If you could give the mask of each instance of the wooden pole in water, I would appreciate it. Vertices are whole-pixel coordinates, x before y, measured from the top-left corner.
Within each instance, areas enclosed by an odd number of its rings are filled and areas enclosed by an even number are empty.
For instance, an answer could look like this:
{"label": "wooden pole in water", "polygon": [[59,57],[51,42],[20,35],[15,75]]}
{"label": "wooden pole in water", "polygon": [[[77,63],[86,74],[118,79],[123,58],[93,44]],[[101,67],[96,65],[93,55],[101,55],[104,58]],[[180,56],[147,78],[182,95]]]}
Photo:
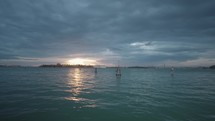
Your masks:
{"label": "wooden pole in water", "polygon": [[97,68],[95,68],[95,73],[97,73]]}
{"label": "wooden pole in water", "polygon": [[116,70],[116,76],[119,77],[121,76],[121,71],[119,65],[119,60],[118,62],[118,66]]}

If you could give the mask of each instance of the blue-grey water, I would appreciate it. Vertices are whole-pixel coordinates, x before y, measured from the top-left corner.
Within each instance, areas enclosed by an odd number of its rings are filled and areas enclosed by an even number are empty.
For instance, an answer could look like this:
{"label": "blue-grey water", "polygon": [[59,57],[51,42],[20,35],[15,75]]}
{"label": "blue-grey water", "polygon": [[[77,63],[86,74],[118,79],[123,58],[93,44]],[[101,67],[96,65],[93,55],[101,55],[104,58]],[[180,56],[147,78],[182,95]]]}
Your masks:
{"label": "blue-grey water", "polygon": [[122,68],[122,78],[116,78],[115,73],[115,69],[109,68],[98,69],[97,75],[94,73],[94,69],[62,68],[20,68],[0,67],[0,121],[215,121],[215,70],[206,69],[180,68],[175,69],[174,76],[171,76],[170,69],[146,69]]}

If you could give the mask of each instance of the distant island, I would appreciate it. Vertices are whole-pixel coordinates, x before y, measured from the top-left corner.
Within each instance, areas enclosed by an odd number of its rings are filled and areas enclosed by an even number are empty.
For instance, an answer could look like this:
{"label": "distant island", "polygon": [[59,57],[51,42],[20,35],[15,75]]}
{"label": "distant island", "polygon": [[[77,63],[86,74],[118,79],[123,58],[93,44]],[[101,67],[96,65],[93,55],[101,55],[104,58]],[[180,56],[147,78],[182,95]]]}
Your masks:
{"label": "distant island", "polygon": [[213,65],[208,68],[212,69],[215,69],[215,65]]}
{"label": "distant island", "polygon": [[[49,68],[47,67],[58,68],[117,68],[117,66],[106,66],[102,65],[104,66],[100,65],[79,65],[81,64],[77,65],[73,65],[65,64],[58,63],[56,64],[45,64],[38,66],[30,66],[14,65],[1,65],[0,63],[0,67],[43,67],[47,68],[45,67]],[[131,66],[123,67],[123,66],[120,68],[131,68],[148,69],[153,68],[158,69],[156,68],[161,68],[163,67],[149,66]],[[215,69],[215,65],[211,65],[213,66],[203,67],[181,67],[184,68],[194,68],[209,69]]]}
{"label": "distant island", "polygon": [[60,67],[65,68],[63,67],[68,68],[92,68],[95,66],[89,65],[72,65],[64,64],[56,63],[58,64],[45,65],[41,65],[38,67],[55,67],[62,68]]}
{"label": "distant island", "polygon": [[0,65],[0,67],[23,67],[20,65]]}
{"label": "distant island", "polygon": [[140,68],[145,69],[151,68],[155,68],[157,67],[149,66],[131,66],[127,68],[139,68],[142,69]]}

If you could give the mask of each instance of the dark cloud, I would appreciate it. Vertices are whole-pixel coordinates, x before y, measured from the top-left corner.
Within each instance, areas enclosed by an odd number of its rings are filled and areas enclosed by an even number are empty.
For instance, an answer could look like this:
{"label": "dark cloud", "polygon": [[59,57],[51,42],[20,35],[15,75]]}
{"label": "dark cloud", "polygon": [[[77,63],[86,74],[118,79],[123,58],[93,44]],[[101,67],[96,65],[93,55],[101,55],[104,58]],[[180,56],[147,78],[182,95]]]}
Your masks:
{"label": "dark cloud", "polygon": [[[155,0],[91,0],[23,0],[19,1],[7,0],[0,0],[0,61],[7,59],[8,61],[12,60],[16,63],[15,59],[22,61],[32,60],[30,63],[33,64],[33,60],[37,61],[36,63],[43,63],[43,58],[66,58],[83,57],[99,59],[101,63],[111,64],[120,59],[124,65],[140,65],[154,62],[155,63],[174,61],[180,63],[192,60],[193,61],[203,58],[215,59],[213,52],[215,52],[214,46],[215,44],[215,0],[209,0],[205,1],[199,0],[163,0],[161,1]],[[204,65],[208,65],[206,61]]]}

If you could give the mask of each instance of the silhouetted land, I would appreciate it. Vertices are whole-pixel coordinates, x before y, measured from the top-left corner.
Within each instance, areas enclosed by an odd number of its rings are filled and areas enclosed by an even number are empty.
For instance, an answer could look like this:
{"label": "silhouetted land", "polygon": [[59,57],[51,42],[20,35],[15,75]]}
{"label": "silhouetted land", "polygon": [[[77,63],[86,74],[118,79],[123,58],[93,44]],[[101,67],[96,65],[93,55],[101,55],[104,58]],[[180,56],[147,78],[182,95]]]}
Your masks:
{"label": "silhouetted land", "polygon": [[208,68],[212,69],[215,69],[215,65],[213,65]]}
{"label": "silhouetted land", "polygon": [[[0,67],[52,67],[56,68],[54,67],[59,68],[94,68],[94,66],[92,65],[74,65],[62,64],[59,63],[55,64],[45,64],[38,66],[29,66],[13,65],[0,65]],[[159,68],[161,67],[147,66],[130,66],[128,67],[119,67],[122,68],[133,68],[146,69],[155,68]],[[194,68],[209,69],[215,69],[215,65],[211,65],[213,66],[205,67],[180,67],[183,68]],[[109,68],[117,68],[117,66],[113,66],[111,67],[106,67]],[[96,66],[95,66],[95,68],[100,68]]]}
{"label": "silhouetted land", "polygon": [[22,67],[19,65],[0,65],[0,67]]}
{"label": "silhouetted land", "polygon": [[59,64],[59,63],[55,65],[54,64],[48,65],[42,65],[38,67],[53,67],[56,68],[54,67],[59,68],[65,68],[63,67],[68,68],[93,68],[93,66],[89,65],[69,65]]}
{"label": "silhouetted land", "polygon": [[150,68],[154,68],[156,67],[152,67],[142,66],[131,66],[127,68],[135,68],[146,69]]}

